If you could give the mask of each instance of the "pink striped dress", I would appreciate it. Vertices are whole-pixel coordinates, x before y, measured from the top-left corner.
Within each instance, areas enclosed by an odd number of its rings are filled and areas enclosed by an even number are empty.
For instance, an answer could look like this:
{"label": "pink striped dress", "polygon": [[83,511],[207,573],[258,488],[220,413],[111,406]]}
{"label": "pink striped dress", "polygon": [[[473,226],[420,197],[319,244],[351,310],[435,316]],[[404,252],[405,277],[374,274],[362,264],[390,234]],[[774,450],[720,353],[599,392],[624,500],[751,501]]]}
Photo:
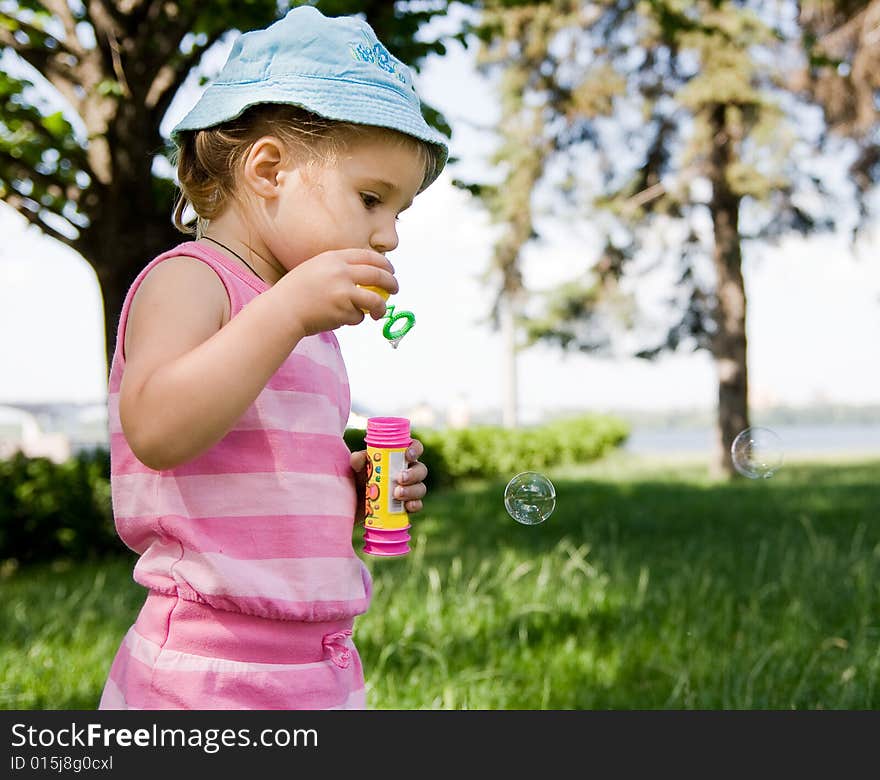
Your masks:
{"label": "pink striped dress", "polygon": [[[364,708],[364,672],[351,636],[354,617],[368,609],[371,593],[370,575],[352,545],[356,495],[349,450],[342,437],[350,410],[349,384],[337,341],[331,332],[303,339],[229,433],[210,450],[176,468],[156,472],[134,457],[119,422],[119,392],[125,364],[123,349],[126,322],[134,293],[150,269],[169,257],[185,255],[209,264],[226,287],[233,317],[268,286],[204,244],[189,241],[154,259],[135,279],[124,302],[109,380],[109,400],[112,499],[116,528],[122,540],[139,555],[133,578],[149,590],[144,606],[113,659],[99,709],[305,709]],[[222,388],[205,388],[205,392],[222,392]]]}

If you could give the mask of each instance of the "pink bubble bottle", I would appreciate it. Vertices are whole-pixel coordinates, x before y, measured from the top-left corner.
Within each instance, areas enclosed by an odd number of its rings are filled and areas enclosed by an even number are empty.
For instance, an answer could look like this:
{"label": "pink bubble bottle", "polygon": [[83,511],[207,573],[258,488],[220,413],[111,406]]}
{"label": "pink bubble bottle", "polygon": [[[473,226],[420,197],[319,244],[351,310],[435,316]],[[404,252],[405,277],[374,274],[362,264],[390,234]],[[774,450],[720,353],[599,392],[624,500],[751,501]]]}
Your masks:
{"label": "pink bubble bottle", "polygon": [[409,552],[409,518],[402,501],[394,498],[393,493],[399,473],[406,468],[406,450],[411,443],[409,419],[397,417],[370,417],[367,422],[365,441],[367,450],[367,473],[365,507],[364,553],[377,556],[393,556],[404,555]]}

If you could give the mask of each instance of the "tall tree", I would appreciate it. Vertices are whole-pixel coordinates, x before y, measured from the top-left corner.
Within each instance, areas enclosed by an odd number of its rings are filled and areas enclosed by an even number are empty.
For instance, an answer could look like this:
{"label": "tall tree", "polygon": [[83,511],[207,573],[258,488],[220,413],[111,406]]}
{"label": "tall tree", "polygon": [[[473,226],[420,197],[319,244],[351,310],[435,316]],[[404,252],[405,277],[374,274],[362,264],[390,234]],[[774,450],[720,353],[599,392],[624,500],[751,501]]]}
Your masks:
{"label": "tall tree", "polygon": [[518,381],[517,377],[518,327],[523,318],[526,295],[522,275],[522,253],[528,244],[539,237],[535,224],[534,195],[545,174],[545,166],[556,150],[558,141],[550,126],[549,95],[555,87],[554,60],[550,47],[560,32],[578,25],[583,17],[579,2],[556,0],[529,3],[518,0],[485,0],[479,23],[470,28],[480,42],[476,63],[482,71],[499,73],[500,120],[494,130],[498,138],[498,146],[492,160],[500,170],[500,180],[494,183],[454,182],[478,198],[500,230],[493,247],[492,261],[484,279],[496,289],[490,318],[502,336],[503,362],[503,395],[502,420],[505,427],[516,427],[518,420]]}
{"label": "tall tree", "polygon": [[799,15],[807,57],[804,70],[794,73],[790,86],[795,91],[802,90],[823,109],[824,116],[831,133],[850,139],[856,144],[857,152],[850,167],[852,180],[861,196],[858,200],[861,226],[869,216],[865,196],[880,180],[880,124],[878,120],[878,93],[880,89],[880,0],[802,0],[798,3]]}
{"label": "tall tree", "polygon": [[517,378],[517,323],[520,318],[524,292],[520,265],[522,249],[536,236],[532,205],[533,193],[543,175],[545,162],[553,145],[544,126],[544,111],[541,102],[527,99],[544,90],[540,65],[547,59],[547,47],[562,21],[556,14],[558,3],[508,5],[490,0],[485,5],[479,31],[482,43],[477,61],[482,70],[501,70],[500,89],[501,116],[496,131],[500,141],[493,161],[503,169],[501,181],[495,184],[468,184],[458,182],[481,200],[494,222],[500,225],[501,231],[494,245],[492,261],[485,280],[496,285],[497,291],[491,313],[492,323],[501,330],[503,346],[503,391],[502,422],[507,427],[516,427],[518,420]]}
{"label": "tall tree", "polygon": [[707,0],[684,3],[674,0],[578,2],[581,13],[547,45],[548,59],[539,66],[545,77],[543,93],[523,97],[524,102],[544,102],[544,123],[569,161],[567,189],[578,192],[590,203],[589,217],[604,234],[604,246],[588,273],[554,292],[543,315],[526,324],[531,340],[547,340],[570,349],[593,350],[611,341],[602,312],[608,291],[619,291],[620,280],[648,258],[678,264],[678,283],[665,337],[644,345],[638,354],[647,358],[684,345],[712,352],[718,375],[717,445],[712,465],[717,473],[733,473],[729,447],[737,433],[749,425],[745,290],[742,271],[743,244],[780,237],[791,230],[807,233],[833,225],[822,203],[828,193],[814,165],[822,131],[785,86],[791,69],[803,64],[799,30],[785,13],[793,5]]}
{"label": "tall tree", "polygon": [[[124,296],[135,275],[149,259],[182,239],[169,221],[175,191],[169,163],[170,147],[160,128],[171,102],[191,73],[205,77],[199,66],[203,54],[228,33],[265,26],[294,4],[271,0],[247,2],[180,0],[157,2],[153,0],[11,0],[0,5],[0,39],[5,67],[0,75],[0,193],[5,202],[43,232],[78,251],[95,269],[104,301],[105,337],[108,366],[114,347],[115,333]],[[416,67],[429,52],[444,53],[444,42],[436,37],[425,41],[417,32],[435,16],[445,14],[449,3],[388,3],[377,0],[326,0],[314,3],[327,15],[362,13],[394,54]],[[448,133],[450,129],[436,110],[426,106],[427,119]]]}

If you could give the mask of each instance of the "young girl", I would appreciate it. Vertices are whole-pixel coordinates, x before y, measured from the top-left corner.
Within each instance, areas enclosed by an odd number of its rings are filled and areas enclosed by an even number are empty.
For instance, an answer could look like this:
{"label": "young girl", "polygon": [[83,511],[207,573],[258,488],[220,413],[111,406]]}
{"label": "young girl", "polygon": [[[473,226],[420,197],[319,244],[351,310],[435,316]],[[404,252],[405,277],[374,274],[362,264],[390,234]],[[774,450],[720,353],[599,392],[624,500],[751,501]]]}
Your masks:
{"label": "young girl", "polygon": [[[361,514],[365,452],[350,453],[342,437],[350,410],[349,385],[333,329],[385,315],[384,299],[367,286],[397,292],[394,269],[385,255],[397,246],[396,218],[439,173],[447,159],[446,139],[424,123],[409,69],[389,54],[366,23],[354,17],[329,18],[304,5],[264,30],[241,35],[216,80],[172,134],[179,151],[178,174],[182,195],[174,219],[181,229],[186,207],[197,213],[197,237],[155,258],[134,281],[124,304],[109,381],[112,495],[116,526],[123,541],[140,555],[133,578],[148,589],[145,604],[114,659],[99,708],[280,709],[364,708],[364,673],[351,637],[354,617],[368,609],[371,577],[352,546],[353,525]],[[395,493],[410,513],[421,511],[427,470],[418,460],[423,446],[414,440]]]}

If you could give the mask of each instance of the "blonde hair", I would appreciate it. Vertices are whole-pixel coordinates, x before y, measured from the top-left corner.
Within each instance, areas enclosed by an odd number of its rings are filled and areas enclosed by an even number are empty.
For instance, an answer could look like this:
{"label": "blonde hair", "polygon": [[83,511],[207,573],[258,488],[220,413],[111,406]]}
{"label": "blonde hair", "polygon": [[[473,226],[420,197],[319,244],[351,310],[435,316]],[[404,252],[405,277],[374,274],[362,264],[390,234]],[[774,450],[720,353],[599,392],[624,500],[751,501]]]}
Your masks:
{"label": "blonde hair", "polygon": [[[307,163],[333,163],[346,141],[368,132],[383,132],[397,142],[409,145],[418,151],[425,168],[424,182],[432,180],[439,164],[439,150],[432,144],[390,129],[327,119],[299,107],[285,104],[261,104],[248,109],[237,118],[214,127],[181,133],[176,153],[176,163],[179,193],[174,206],[172,220],[175,227],[183,233],[201,235],[210,220],[219,216],[236,194],[238,173],[253,143],[265,135],[275,135],[285,143],[292,154],[301,156]],[[189,206],[196,215],[195,225],[185,219],[185,211]]]}

